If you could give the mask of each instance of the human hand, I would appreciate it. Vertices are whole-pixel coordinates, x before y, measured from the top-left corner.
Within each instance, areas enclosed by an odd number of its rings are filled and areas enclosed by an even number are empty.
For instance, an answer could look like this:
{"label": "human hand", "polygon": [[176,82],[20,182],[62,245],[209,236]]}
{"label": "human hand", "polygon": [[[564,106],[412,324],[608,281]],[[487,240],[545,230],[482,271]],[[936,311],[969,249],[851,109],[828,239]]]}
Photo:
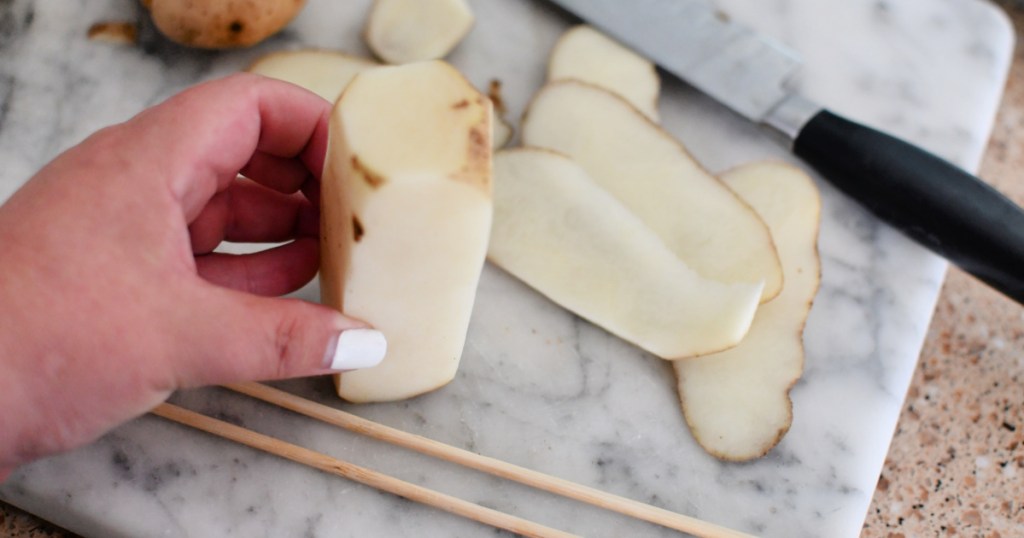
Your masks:
{"label": "human hand", "polygon": [[[385,343],[380,333],[329,308],[293,299],[270,298],[300,288],[316,274],[318,263],[318,210],[319,176],[326,151],[328,102],[297,87],[252,75],[238,75],[192,88],[124,123],[101,130],[48,164],[0,209],[0,433],[0,482],[14,466],[88,443],[116,425],[148,411],[176,389],[246,380],[286,378],[371,366],[383,358]],[[211,252],[223,240],[251,242],[292,242],[260,253],[236,256]]]}

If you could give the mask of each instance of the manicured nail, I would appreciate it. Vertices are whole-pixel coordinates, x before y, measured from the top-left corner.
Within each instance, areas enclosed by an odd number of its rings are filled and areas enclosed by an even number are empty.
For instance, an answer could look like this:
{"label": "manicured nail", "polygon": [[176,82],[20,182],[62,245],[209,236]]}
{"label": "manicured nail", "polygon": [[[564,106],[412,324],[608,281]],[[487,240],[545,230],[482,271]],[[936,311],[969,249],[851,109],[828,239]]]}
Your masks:
{"label": "manicured nail", "polygon": [[[380,363],[384,357],[387,349],[387,343],[383,334],[379,331],[371,329],[349,329],[341,332],[338,337],[329,344],[326,360],[326,367],[335,371],[345,371],[372,367]],[[334,344],[333,352],[329,347]]]}

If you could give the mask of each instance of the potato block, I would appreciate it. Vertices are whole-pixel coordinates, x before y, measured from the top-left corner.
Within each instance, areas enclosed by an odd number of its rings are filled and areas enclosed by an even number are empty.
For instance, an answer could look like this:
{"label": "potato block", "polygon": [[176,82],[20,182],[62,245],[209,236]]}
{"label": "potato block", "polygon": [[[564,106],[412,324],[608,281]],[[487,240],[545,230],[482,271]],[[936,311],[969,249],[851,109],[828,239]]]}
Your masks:
{"label": "potato block", "polygon": [[436,61],[368,70],[356,76],[335,105],[330,122],[329,148],[322,182],[322,243],[321,280],[322,302],[369,322],[388,338],[388,352],[379,366],[338,375],[337,387],[340,397],[353,402],[387,401],[408,398],[441,387],[453,378],[459,365],[480,273],[484,262],[492,214],[491,177],[491,103],[445,62]]}

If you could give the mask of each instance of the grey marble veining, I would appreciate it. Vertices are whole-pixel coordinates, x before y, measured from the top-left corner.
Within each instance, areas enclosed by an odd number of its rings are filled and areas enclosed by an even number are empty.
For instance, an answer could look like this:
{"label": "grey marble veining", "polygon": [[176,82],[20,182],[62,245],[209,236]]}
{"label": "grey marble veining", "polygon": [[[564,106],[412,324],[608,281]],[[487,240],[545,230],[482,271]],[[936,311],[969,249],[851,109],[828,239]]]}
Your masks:
{"label": "grey marble veining", "polygon": [[[722,463],[704,454],[692,439],[679,411],[669,366],[562,310],[497,268],[485,268],[461,370],[455,381],[440,391],[406,402],[360,406],[341,404],[325,379],[286,381],[278,386],[398,428],[765,537],[857,536],[869,503],[941,283],[946,264],[883,225],[821,181],[825,214],[819,244],[823,261],[823,285],[806,328],[806,374],[793,391],[795,422],[783,443],[763,459],[744,465]],[[78,451],[25,466],[0,488],[1,498],[89,536],[488,536],[489,528],[149,417],[142,417]],[[784,41],[805,56],[800,88],[810,97],[840,112],[910,139],[972,170],[980,160],[1009,62],[1013,37],[1007,22],[991,5],[975,0],[717,0],[717,8]],[[0,14],[0,200],[5,198],[46,161],[99,127],[124,119],[192,83],[240,70],[263,52],[311,45],[365,54],[359,35],[368,0],[313,0],[286,32],[251,50],[222,53],[187,51],[165,42],[144,25],[140,47],[121,47],[84,40],[91,22],[140,16],[135,0],[81,1],[13,0]],[[176,394],[176,403],[488,506],[588,536],[670,536],[670,532],[338,431],[218,388]],[[479,23],[451,58],[478,86],[499,77],[514,119],[543,80],[546,53],[569,21],[549,5],[531,0],[471,0]],[[760,158],[792,160],[770,136],[675,80],[665,80],[661,108],[663,123],[713,172]],[[295,295],[315,300],[317,289],[312,284]]]}

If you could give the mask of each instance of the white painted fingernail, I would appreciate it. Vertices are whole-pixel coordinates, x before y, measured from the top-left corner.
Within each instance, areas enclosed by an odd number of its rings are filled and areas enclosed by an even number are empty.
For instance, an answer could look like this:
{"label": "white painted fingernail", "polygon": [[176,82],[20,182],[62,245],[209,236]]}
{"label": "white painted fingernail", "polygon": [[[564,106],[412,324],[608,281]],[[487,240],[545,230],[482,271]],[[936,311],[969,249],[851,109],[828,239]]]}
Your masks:
{"label": "white painted fingernail", "polygon": [[326,367],[332,370],[339,371],[353,370],[372,367],[380,363],[384,357],[387,349],[387,343],[383,334],[379,331],[371,329],[349,329],[341,332],[336,339],[331,341],[334,346],[333,352],[329,346],[326,359]]}

